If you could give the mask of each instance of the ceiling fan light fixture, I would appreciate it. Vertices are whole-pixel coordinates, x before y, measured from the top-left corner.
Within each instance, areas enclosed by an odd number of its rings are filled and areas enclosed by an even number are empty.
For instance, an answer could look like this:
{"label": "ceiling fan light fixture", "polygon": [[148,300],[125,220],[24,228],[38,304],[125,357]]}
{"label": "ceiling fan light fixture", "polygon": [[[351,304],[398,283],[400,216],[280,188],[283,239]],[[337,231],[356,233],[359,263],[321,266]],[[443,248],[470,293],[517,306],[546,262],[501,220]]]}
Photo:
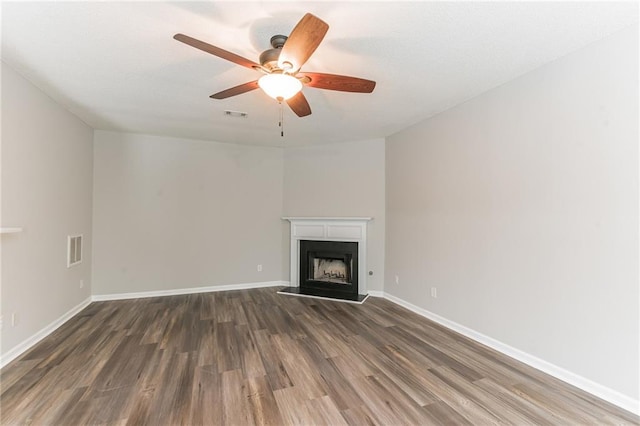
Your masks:
{"label": "ceiling fan light fixture", "polygon": [[296,78],[290,75],[277,73],[273,73],[262,76],[258,81],[258,84],[263,91],[269,96],[277,100],[286,100],[297,94],[302,88],[302,83]]}

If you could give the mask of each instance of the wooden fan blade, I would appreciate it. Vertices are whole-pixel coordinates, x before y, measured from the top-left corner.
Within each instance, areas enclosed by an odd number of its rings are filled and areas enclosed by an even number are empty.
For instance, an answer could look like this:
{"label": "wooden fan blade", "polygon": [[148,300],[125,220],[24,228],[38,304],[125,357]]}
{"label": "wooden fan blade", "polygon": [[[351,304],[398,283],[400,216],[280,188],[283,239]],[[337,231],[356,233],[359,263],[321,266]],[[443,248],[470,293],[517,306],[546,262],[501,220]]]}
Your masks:
{"label": "wooden fan blade", "polygon": [[260,65],[254,62],[233,53],[183,34],[177,33],[173,38],[181,42],[216,56],[248,68],[260,67]]}
{"label": "wooden fan blade", "polygon": [[297,77],[300,78],[303,83],[311,87],[338,91],[364,93],[370,93],[375,89],[376,82],[369,80],[341,75],[328,74],[324,73],[305,72],[297,74]]}
{"label": "wooden fan blade", "polygon": [[288,67],[293,71],[298,71],[316,49],[321,42],[329,28],[328,24],[308,12],[298,23],[291,33],[284,45],[278,59],[279,67],[288,71]]}
{"label": "wooden fan blade", "polygon": [[214,99],[223,99],[242,94],[258,88],[258,81],[256,80],[239,85],[225,90],[209,96]]}
{"label": "wooden fan blade", "polygon": [[304,117],[311,114],[311,109],[305,97],[302,92],[298,92],[297,94],[287,100],[286,101],[290,108],[292,109],[294,113],[300,117]]}

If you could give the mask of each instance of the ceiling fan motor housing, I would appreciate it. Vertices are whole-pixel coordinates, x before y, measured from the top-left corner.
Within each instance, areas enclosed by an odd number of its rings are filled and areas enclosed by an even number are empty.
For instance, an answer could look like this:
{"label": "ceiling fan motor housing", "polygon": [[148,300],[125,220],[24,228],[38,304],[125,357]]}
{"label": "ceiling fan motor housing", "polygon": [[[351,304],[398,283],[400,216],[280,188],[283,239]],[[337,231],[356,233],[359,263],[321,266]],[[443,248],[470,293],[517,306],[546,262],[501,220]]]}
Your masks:
{"label": "ceiling fan motor housing", "polygon": [[262,52],[259,58],[260,64],[264,67],[270,70],[276,69],[279,56],[284,45],[288,37],[283,35],[273,35],[270,40],[270,44],[274,47],[271,49],[269,49]]}

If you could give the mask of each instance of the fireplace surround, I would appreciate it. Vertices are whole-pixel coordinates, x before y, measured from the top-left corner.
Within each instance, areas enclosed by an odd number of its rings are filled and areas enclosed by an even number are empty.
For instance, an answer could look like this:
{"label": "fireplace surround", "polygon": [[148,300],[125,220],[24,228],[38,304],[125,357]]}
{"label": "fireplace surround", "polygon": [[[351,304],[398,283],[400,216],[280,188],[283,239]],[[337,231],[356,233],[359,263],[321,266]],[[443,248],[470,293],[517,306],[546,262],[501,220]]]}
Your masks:
{"label": "fireplace surround", "polygon": [[324,297],[351,302],[361,303],[367,298],[367,272],[366,259],[367,223],[373,218],[367,217],[285,217],[291,224],[290,259],[290,287],[281,291],[281,293],[313,297]]}

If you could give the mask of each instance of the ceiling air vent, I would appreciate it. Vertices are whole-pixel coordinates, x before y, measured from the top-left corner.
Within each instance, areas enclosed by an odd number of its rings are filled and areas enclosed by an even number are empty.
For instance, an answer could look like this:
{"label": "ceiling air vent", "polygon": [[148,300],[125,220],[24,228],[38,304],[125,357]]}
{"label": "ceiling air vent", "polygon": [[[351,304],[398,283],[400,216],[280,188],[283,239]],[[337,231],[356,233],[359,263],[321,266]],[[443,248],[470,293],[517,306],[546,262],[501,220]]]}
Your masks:
{"label": "ceiling air vent", "polygon": [[227,116],[238,118],[246,118],[248,117],[248,113],[239,111],[225,110],[224,113]]}
{"label": "ceiling air vent", "polygon": [[75,236],[68,236],[68,245],[67,266],[68,268],[82,262],[82,235],[77,235]]}

